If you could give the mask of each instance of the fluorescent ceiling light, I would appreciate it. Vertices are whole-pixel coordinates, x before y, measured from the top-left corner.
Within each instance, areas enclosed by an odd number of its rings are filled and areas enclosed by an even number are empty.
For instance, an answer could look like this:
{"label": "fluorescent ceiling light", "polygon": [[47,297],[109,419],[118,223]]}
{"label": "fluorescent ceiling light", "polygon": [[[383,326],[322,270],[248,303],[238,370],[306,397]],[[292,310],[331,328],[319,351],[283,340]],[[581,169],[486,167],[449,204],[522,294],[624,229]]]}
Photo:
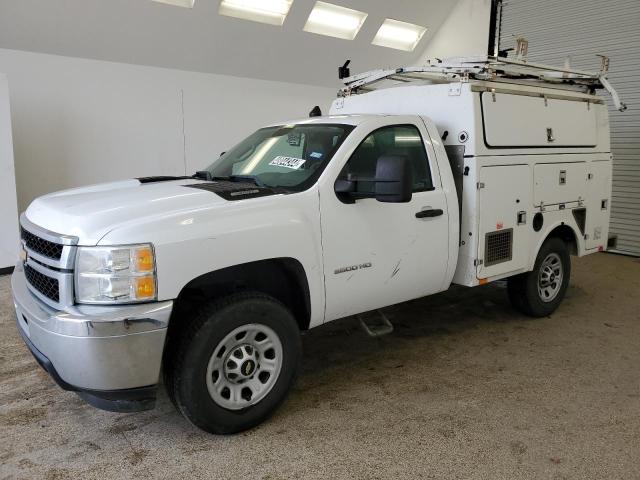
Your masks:
{"label": "fluorescent ceiling light", "polygon": [[362,26],[367,17],[366,13],[327,3],[321,1],[317,1],[304,27],[304,31],[345,39],[350,40],[354,39]]}
{"label": "fluorescent ceiling light", "polygon": [[219,10],[219,14],[258,22],[281,26],[283,24],[292,4],[293,0],[222,0]]}
{"label": "fluorescent ceiling light", "polygon": [[195,0],[151,0],[160,3],[168,4],[170,5],[188,8],[193,8],[194,6]]}
{"label": "fluorescent ceiling light", "polygon": [[371,44],[402,50],[407,51],[413,51],[428,28],[413,24],[390,19],[385,19]]}

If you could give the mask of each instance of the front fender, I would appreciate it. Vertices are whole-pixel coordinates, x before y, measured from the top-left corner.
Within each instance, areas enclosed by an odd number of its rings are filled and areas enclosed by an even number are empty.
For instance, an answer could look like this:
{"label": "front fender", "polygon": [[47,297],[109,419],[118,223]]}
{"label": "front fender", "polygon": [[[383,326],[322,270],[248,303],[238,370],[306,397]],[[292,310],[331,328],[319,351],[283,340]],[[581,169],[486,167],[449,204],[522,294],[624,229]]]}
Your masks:
{"label": "front fender", "polygon": [[111,232],[100,241],[100,245],[111,245],[151,242],[155,247],[158,282],[158,300],[175,299],[185,285],[201,275],[236,265],[262,260],[287,257],[297,260],[303,267],[309,284],[312,326],[324,321],[324,287],[318,195],[314,188],[304,192],[228,202],[187,212],[183,211],[147,221],[143,218],[138,223],[119,228]]}

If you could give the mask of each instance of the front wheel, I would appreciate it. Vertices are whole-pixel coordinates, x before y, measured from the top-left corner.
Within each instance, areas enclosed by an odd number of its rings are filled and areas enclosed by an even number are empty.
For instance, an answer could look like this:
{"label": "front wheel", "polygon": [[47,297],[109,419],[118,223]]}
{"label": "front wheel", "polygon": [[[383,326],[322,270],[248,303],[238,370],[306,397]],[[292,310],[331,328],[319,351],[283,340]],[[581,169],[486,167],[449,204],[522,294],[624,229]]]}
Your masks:
{"label": "front wheel", "polygon": [[295,379],[301,355],[301,342],[297,323],[287,308],[272,297],[259,293],[240,293],[203,305],[196,316],[178,338],[172,352],[165,360],[165,382],[170,396],[182,414],[198,427],[211,433],[228,434],[252,428],[270,416],[284,399]]}
{"label": "front wheel", "polygon": [[515,308],[526,315],[534,317],[541,317],[548,316],[557,309],[564,297],[569,284],[571,267],[569,252],[566,244],[561,238],[553,237],[545,241],[539,251],[532,271],[508,278],[508,293],[510,301]]}

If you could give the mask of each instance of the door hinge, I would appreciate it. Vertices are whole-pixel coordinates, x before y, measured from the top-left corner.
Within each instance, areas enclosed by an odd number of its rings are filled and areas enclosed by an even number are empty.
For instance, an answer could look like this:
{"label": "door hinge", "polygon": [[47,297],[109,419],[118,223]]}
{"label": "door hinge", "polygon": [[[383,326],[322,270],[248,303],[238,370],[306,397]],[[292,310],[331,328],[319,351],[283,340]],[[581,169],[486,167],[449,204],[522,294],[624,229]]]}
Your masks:
{"label": "door hinge", "polygon": [[481,259],[475,259],[474,262],[474,266],[479,266],[483,265],[483,260]]}
{"label": "door hinge", "polygon": [[478,190],[481,189],[485,188],[485,184],[482,182],[478,182],[477,184],[477,188]]}

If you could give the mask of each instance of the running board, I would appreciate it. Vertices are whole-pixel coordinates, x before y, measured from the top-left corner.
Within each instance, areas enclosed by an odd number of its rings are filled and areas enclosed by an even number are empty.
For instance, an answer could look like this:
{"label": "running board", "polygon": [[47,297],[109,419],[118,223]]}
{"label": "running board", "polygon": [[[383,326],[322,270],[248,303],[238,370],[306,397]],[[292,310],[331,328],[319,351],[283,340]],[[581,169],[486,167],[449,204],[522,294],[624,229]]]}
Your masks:
{"label": "running board", "polygon": [[394,328],[392,324],[383,312],[379,310],[372,311],[357,315],[361,326],[370,337],[379,337],[393,332]]}

